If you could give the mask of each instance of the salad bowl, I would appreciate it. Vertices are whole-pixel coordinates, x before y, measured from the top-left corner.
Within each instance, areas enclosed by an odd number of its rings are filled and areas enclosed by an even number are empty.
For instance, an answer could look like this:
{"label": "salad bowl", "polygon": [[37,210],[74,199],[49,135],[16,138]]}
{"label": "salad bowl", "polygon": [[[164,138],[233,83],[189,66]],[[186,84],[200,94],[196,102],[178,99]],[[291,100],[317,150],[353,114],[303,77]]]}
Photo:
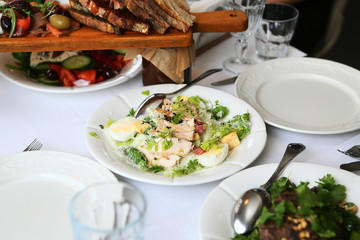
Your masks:
{"label": "salad bowl", "polygon": [[5,64],[16,66],[15,61],[16,61],[10,53],[0,53],[0,76],[1,76],[11,82],[22,87],[37,91],[43,92],[56,93],[75,93],[95,91],[108,88],[125,82],[131,79],[141,72],[142,68],[142,58],[140,55],[135,58],[130,62],[126,64],[119,74],[107,80],[97,83],[86,86],[80,87],[51,86],[42,84],[35,80],[25,76],[22,72],[8,68]]}

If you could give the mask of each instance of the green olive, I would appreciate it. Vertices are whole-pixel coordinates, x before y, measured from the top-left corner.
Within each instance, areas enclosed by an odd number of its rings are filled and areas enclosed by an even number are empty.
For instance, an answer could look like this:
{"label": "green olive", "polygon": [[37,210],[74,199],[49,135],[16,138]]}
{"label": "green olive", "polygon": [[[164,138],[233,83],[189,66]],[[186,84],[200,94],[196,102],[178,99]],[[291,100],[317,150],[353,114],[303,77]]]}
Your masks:
{"label": "green olive", "polygon": [[58,14],[54,14],[49,17],[49,20],[52,26],[56,28],[56,29],[63,30],[69,29],[71,26],[71,22],[70,18],[67,17],[63,15]]}

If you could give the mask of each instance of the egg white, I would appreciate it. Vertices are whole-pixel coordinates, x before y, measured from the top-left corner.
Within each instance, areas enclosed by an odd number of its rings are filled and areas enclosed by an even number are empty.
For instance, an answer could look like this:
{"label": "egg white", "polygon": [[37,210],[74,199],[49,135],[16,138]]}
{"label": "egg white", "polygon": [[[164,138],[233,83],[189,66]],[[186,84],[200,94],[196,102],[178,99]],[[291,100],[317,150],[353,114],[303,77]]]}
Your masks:
{"label": "egg white", "polygon": [[214,149],[210,149],[210,150],[202,154],[197,156],[198,162],[202,165],[206,167],[212,167],[217,165],[224,161],[228,154],[229,150],[228,144],[219,144],[219,148]]}
{"label": "egg white", "polygon": [[137,132],[136,125],[139,120],[133,117],[128,117],[121,119],[114,122],[106,129],[107,134],[112,138],[117,141],[125,141],[129,139],[134,137]]}

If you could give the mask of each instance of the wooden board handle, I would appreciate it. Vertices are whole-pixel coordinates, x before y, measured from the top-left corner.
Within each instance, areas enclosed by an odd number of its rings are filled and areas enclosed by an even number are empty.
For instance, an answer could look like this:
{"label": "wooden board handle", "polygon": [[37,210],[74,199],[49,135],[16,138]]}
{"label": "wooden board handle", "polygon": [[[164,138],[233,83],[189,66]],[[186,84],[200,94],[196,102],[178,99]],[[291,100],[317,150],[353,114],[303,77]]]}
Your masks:
{"label": "wooden board handle", "polygon": [[241,32],[246,30],[248,25],[248,21],[247,16],[244,11],[236,10],[232,10],[228,11],[221,11],[205,12],[191,13],[197,18],[193,25],[192,30],[194,32]]}

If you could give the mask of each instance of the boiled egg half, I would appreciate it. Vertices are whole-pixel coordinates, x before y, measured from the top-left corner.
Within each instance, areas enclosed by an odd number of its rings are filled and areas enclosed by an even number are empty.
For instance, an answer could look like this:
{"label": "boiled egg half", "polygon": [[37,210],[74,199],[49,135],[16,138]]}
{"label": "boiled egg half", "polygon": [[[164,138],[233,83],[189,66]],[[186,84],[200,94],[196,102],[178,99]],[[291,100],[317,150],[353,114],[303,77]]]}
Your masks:
{"label": "boiled egg half", "polygon": [[137,119],[133,117],[128,117],[121,119],[114,122],[106,129],[107,132],[114,140],[119,141],[125,141],[129,139],[134,137],[136,133],[144,133],[150,126],[149,124]]}
{"label": "boiled egg half", "polygon": [[212,167],[217,165],[224,161],[228,154],[229,150],[228,144],[224,143],[226,144],[219,144],[217,148],[213,148],[206,152],[202,154],[197,156],[198,162],[202,165],[206,167]]}

